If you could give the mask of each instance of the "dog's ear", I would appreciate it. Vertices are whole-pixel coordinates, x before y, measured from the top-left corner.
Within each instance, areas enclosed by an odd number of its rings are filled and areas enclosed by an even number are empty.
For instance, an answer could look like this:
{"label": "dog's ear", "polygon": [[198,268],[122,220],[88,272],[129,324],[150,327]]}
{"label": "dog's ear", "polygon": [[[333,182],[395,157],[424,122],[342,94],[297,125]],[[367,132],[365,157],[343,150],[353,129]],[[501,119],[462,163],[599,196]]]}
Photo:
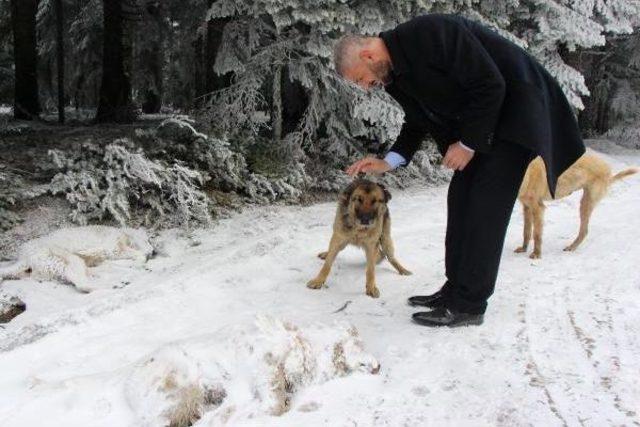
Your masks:
{"label": "dog's ear", "polygon": [[341,193],[339,198],[341,203],[346,206],[349,202],[349,200],[353,192],[359,184],[358,180],[355,180],[347,186]]}
{"label": "dog's ear", "polygon": [[389,202],[391,199],[392,198],[391,193],[387,190],[385,186],[381,184],[378,184],[379,188],[380,187],[384,194],[384,199],[385,203]]}

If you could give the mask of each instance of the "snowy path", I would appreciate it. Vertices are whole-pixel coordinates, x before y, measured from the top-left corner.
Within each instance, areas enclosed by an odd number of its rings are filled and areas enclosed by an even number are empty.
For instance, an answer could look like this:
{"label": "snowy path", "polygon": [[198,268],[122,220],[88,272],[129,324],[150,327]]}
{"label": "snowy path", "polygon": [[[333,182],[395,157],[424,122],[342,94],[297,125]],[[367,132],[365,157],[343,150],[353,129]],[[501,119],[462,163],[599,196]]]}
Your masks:
{"label": "snowy path", "polygon": [[[396,192],[390,205],[398,257],[415,275],[399,277],[386,261],[376,271],[381,298],[374,300],[364,295],[364,254],[350,247],[339,256],[325,289],[315,292],[303,286],[322,265],[315,255],[328,244],[335,207],[333,203],[304,207],[275,207],[250,210],[222,222],[214,230],[197,233],[198,245],[175,239],[169,247],[170,255],[149,261],[147,271],[112,262],[97,268],[98,280],[105,289],[83,296],[62,285],[25,280],[3,282],[2,291],[21,296],[29,309],[0,331],[0,426],[136,426],[122,393],[123,373],[137,361],[167,343],[199,336],[229,325],[251,323],[257,313],[269,314],[301,324],[345,320],[357,326],[368,350],[383,366],[378,375],[355,374],[304,389],[295,396],[291,410],[280,417],[264,415],[233,422],[228,425],[283,426],[438,426],[449,425],[640,426],[640,215],[640,175],[616,184],[594,213],[590,235],[575,254],[561,251],[577,232],[579,194],[552,204],[547,211],[543,258],[534,261],[512,250],[521,243],[521,207],[516,208],[505,246],[500,277],[483,326],[456,330],[423,328],[408,322],[413,311],[405,302],[408,295],[433,292],[442,284],[446,187]],[[640,164],[640,154],[619,149],[611,157],[614,169]],[[210,425],[204,417],[196,426]]]}

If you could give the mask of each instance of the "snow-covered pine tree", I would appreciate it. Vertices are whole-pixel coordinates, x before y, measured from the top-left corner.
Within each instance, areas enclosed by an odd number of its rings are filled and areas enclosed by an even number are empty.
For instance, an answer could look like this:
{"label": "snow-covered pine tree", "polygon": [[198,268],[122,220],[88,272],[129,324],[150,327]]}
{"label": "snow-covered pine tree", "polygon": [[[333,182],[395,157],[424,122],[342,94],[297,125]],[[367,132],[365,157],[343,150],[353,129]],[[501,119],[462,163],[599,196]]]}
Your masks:
{"label": "snow-covered pine tree", "polygon": [[578,48],[586,48],[605,45],[605,34],[629,34],[640,24],[640,2],[632,0],[522,0],[519,9],[521,13],[514,21],[521,35],[528,43],[529,51],[535,55],[558,80],[569,100],[576,108],[583,109],[581,97],[590,95],[581,72],[567,65],[560,55],[563,50],[573,51]]}
{"label": "snow-covered pine tree", "polygon": [[430,12],[459,13],[490,26],[527,49],[539,59],[559,81],[572,105],[582,109],[581,97],[589,93],[581,74],[564,63],[560,55],[561,50],[602,44],[606,32],[622,33],[631,31],[638,21],[640,3],[635,0],[519,0],[497,1],[457,0],[445,2],[434,0],[394,0],[388,1],[310,0],[217,0],[209,10],[209,18],[231,17],[233,22],[227,25],[215,68],[218,73],[234,73],[233,85],[216,94],[209,111],[212,124],[231,136],[265,133],[275,129],[271,90],[275,70],[285,69],[286,76],[304,87],[308,99],[306,109],[297,129],[284,137],[283,142],[291,154],[303,151],[308,156],[334,160],[338,165],[355,153],[362,153],[362,139],[386,143],[394,138],[401,122],[401,112],[389,98],[380,92],[365,94],[334,76],[329,59],[333,41],[344,32],[374,34],[417,15]]}

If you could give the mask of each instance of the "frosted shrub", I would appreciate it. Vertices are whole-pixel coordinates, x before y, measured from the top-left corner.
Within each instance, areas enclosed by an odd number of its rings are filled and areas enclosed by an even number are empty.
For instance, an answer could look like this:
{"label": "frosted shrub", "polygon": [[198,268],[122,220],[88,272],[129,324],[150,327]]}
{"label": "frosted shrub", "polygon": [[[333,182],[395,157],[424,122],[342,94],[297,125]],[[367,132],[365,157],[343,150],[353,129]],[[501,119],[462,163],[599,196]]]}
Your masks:
{"label": "frosted shrub", "polygon": [[[155,154],[164,158],[175,158],[195,169],[200,170],[207,187],[226,192],[234,192],[247,198],[249,202],[266,203],[283,200],[294,201],[300,197],[309,180],[301,164],[295,162],[274,174],[265,173],[265,171],[252,170],[243,154],[232,150],[228,142],[218,138],[211,137],[196,131],[191,124],[184,120],[174,119],[167,119],[158,127],[157,134],[162,152]],[[268,162],[281,161],[266,156]]]}
{"label": "frosted shrub", "polygon": [[160,160],[149,160],[141,150],[134,148],[129,140],[121,139],[107,145],[104,149],[89,143],[83,145],[78,154],[72,154],[51,150],[50,154],[60,172],[54,176],[50,184],[51,194],[64,194],[67,200],[73,206],[72,220],[82,225],[95,220],[113,219],[121,225],[138,222],[142,222],[146,225],[188,226],[194,223],[207,224],[211,219],[208,197],[199,189],[203,182],[202,174],[177,162],[169,164]]}
{"label": "frosted shrub", "polygon": [[19,217],[13,212],[10,209],[16,202],[19,197],[18,191],[16,191],[16,187],[20,187],[22,180],[18,175],[7,170],[4,165],[0,164],[0,230],[6,230],[18,222],[19,222]]}
{"label": "frosted shrub", "polygon": [[290,171],[285,175],[281,177],[270,177],[260,174],[250,174],[246,183],[244,190],[251,200],[261,203],[273,202],[278,200],[293,201],[298,199],[306,188],[310,180],[307,176],[302,165],[298,163],[294,165]]}
{"label": "frosted shrub", "polygon": [[0,163],[0,230],[6,230],[10,228],[21,221],[20,216],[11,210],[21,201],[33,198],[47,191],[46,186],[42,186],[38,185],[34,186],[29,185],[21,176],[9,168],[6,164]]}
{"label": "frosted shrub", "polygon": [[631,123],[618,125],[607,131],[603,136],[615,140],[619,144],[631,148],[640,149],[640,122],[634,123],[636,124]]}
{"label": "frosted shrub", "polygon": [[231,150],[227,141],[210,137],[195,130],[191,124],[184,120],[172,118],[162,122],[157,131],[158,142],[162,152],[157,154],[163,157],[177,159],[195,169],[202,171],[204,180],[210,186],[223,191],[232,191],[239,192],[243,188],[247,165],[243,156]]}

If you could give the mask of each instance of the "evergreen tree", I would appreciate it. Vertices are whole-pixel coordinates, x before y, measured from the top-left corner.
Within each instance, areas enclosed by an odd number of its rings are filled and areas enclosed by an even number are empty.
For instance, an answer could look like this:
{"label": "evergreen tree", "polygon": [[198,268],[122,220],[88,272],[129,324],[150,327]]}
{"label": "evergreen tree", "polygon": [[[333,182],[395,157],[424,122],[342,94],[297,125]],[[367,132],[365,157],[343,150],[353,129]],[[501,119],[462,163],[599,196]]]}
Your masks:
{"label": "evergreen tree", "polygon": [[134,64],[133,77],[134,87],[139,95],[139,100],[143,113],[149,114],[154,113],[159,113],[161,108],[164,94],[164,78],[166,39],[167,34],[170,30],[167,17],[167,8],[165,2],[155,0],[145,1],[142,10],[141,20],[137,23],[134,53]]}
{"label": "evergreen tree", "polygon": [[337,78],[332,71],[329,58],[333,41],[346,31],[373,35],[418,15],[431,12],[458,13],[489,26],[528,50],[543,63],[558,80],[573,105],[582,109],[581,96],[589,94],[582,75],[563,61],[560,52],[604,43],[604,34],[608,32],[622,33],[631,32],[640,15],[639,3],[635,0],[592,0],[581,2],[569,0],[530,0],[488,1],[457,0],[446,2],[435,0],[348,1],[342,0],[319,0],[312,3],[306,0],[219,0],[210,7],[208,19],[231,18],[225,29],[222,45],[215,66],[216,73],[234,73],[233,85],[219,92],[210,106],[209,115],[214,127],[231,135],[260,135],[263,129],[273,129],[277,122],[279,99],[272,83],[280,80],[279,73],[284,70],[288,78],[304,87],[308,100],[305,111],[296,130],[287,134],[283,139],[288,152],[294,153],[301,147],[307,155],[340,159],[361,150],[362,141],[390,142],[397,134],[402,117],[400,110],[383,92],[364,94],[351,85]]}
{"label": "evergreen tree", "polygon": [[132,60],[129,56],[131,53],[125,41],[125,30],[124,5],[122,0],[103,0],[103,20],[104,24],[102,78],[98,107],[95,120],[99,122],[118,122],[125,123],[133,121],[135,114],[131,97],[131,88],[130,77],[124,65]]}
{"label": "evergreen tree", "polygon": [[63,0],[55,0],[56,16],[56,40],[57,62],[57,73],[58,77],[57,81],[58,97],[58,109],[59,123],[64,123],[65,119],[65,94],[64,73],[65,65],[64,58],[65,54],[63,29],[64,25],[63,4]]}
{"label": "evergreen tree", "polygon": [[30,120],[38,116],[40,112],[40,105],[38,95],[36,33],[36,22],[37,0],[11,0],[11,8],[14,45],[15,71],[14,112],[14,118]]}

